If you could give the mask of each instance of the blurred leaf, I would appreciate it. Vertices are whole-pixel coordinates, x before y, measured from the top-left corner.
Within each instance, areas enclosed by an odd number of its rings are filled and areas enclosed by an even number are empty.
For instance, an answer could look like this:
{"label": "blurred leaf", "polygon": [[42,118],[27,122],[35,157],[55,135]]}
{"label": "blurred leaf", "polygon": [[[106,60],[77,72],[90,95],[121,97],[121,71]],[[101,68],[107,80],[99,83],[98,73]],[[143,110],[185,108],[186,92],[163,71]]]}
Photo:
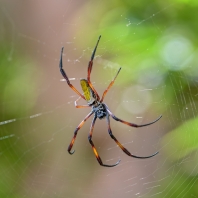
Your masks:
{"label": "blurred leaf", "polygon": [[166,153],[167,157],[173,160],[177,160],[182,158],[189,154],[193,151],[197,149],[198,149],[198,119],[197,117],[194,119],[192,119],[188,121],[186,121],[181,125],[177,128],[165,135],[162,142],[163,151]]}
{"label": "blurred leaf", "polygon": [[[13,58],[13,60],[8,60],[6,54],[7,52],[2,49],[0,59],[0,74],[1,76],[0,81],[1,99],[0,97],[1,108],[4,109],[3,115],[6,120],[6,113],[10,117],[22,115],[32,108],[35,104],[39,92],[35,89],[38,89],[39,77],[37,72],[36,74],[36,69],[33,63],[29,60],[27,60],[27,57],[22,59],[19,55]],[[0,116],[0,120],[2,120],[1,115]]]}
{"label": "blurred leaf", "polygon": [[167,180],[164,181],[166,182],[162,182],[160,186],[161,186],[161,190],[158,196],[157,197],[161,198],[163,197],[178,198],[182,197],[183,198],[197,197],[198,196],[197,185],[197,177],[191,176],[187,176],[182,173],[182,171],[180,175],[176,170],[176,173],[171,174],[171,173],[166,174],[169,175],[170,175]]}

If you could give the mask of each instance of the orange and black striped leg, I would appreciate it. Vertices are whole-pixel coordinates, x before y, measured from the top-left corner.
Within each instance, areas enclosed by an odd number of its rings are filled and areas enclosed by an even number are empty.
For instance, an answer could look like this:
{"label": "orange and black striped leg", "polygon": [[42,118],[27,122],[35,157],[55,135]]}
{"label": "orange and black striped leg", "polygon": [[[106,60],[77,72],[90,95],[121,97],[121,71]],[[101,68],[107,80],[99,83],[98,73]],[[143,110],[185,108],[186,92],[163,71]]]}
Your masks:
{"label": "orange and black striped leg", "polygon": [[92,54],[91,58],[89,62],[88,69],[88,75],[87,80],[90,80],[90,76],[92,69],[93,64],[93,60],[95,56],[96,51],[101,37],[101,35],[100,35],[97,42]]}
{"label": "orange and black striped leg", "polygon": [[149,156],[144,156],[142,157],[131,154],[115,137],[112,133],[110,126],[110,122],[109,115],[106,116],[108,126],[108,130],[109,134],[111,137],[116,143],[123,151],[125,153],[129,156],[136,158],[144,159],[146,158],[150,158],[158,154],[158,152],[155,153]]}
{"label": "orange and black striped leg", "polygon": [[93,142],[92,141],[92,135],[95,122],[97,118],[97,116],[95,115],[92,121],[92,122],[89,135],[88,138],[89,141],[92,147],[94,154],[95,155],[98,162],[101,166],[108,167],[113,167],[118,165],[120,161],[120,159],[116,164],[112,165],[108,165],[104,164],[103,163],[95,147]]}
{"label": "orange and black striped leg", "polygon": [[159,120],[162,116],[162,115],[157,119],[154,121],[150,123],[139,125],[133,123],[127,122],[118,118],[110,111],[106,105],[105,105],[107,109],[108,112],[113,119],[120,122],[129,126],[139,128],[137,127],[142,127],[147,126],[153,124]]}
{"label": "orange and black striped leg", "polygon": [[60,71],[62,75],[65,79],[67,83],[71,88],[73,90],[82,98],[85,100],[85,97],[71,84],[68,77],[67,76],[63,68],[62,58],[63,52],[64,47],[62,47],[60,61],[59,65],[60,69]]}
{"label": "orange and black striped leg", "polygon": [[91,107],[88,105],[78,105],[77,103],[81,98],[80,96],[75,102],[75,106],[76,108],[80,108]]}
{"label": "orange and black striped leg", "polygon": [[98,94],[94,88],[90,80],[90,76],[92,69],[93,63],[93,59],[94,59],[97,48],[98,45],[101,37],[101,35],[100,35],[97,42],[93,52],[90,60],[88,66],[88,71],[87,80],[89,85],[92,89],[94,92],[96,96],[98,101],[100,100],[100,98]]}
{"label": "orange and black striped leg", "polygon": [[121,69],[120,67],[116,75],[107,88],[104,92],[102,96],[102,98],[100,102],[103,102],[105,96],[114,83],[116,78],[117,78],[118,75]]}
{"label": "orange and black striped leg", "polygon": [[84,124],[85,122],[94,112],[92,112],[94,111],[90,112],[78,126],[75,130],[74,133],[74,135],[70,144],[68,147],[68,150],[69,154],[72,154],[76,151],[74,150],[71,151],[72,148],[76,138],[78,132]]}

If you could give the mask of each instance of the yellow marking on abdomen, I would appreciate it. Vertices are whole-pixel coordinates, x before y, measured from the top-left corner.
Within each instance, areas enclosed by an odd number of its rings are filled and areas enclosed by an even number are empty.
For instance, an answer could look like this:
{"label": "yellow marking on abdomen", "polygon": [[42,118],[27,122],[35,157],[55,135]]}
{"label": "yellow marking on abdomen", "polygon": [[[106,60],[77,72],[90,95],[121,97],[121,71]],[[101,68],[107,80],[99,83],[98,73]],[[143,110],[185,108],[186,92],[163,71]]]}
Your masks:
{"label": "yellow marking on abdomen", "polygon": [[88,80],[82,79],[81,78],[80,82],[84,95],[85,99],[88,101],[90,101],[91,97],[91,89],[87,81]]}

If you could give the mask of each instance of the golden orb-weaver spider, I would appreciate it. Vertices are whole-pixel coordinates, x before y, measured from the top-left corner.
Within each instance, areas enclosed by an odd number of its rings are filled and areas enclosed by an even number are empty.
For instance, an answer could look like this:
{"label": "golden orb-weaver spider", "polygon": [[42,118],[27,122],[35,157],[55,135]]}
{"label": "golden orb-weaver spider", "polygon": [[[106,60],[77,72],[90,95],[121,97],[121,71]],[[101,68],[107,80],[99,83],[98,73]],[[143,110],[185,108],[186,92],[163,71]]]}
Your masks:
{"label": "golden orb-weaver spider", "polygon": [[[68,145],[68,150],[69,154],[74,154],[75,150],[71,151],[72,148],[76,138],[78,132],[84,124],[87,119],[94,113],[94,117],[91,124],[90,131],[88,138],[89,142],[91,145],[96,158],[101,166],[108,167],[113,167],[119,164],[120,160],[115,164],[111,165],[107,165],[103,163],[96,149],[92,140],[92,136],[95,122],[97,118],[101,119],[106,118],[107,123],[108,127],[108,131],[110,136],[123,151],[125,153],[129,156],[131,157],[143,159],[148,158],[155,156],[155,155],[159,153],[157,152],[149,156],[142,157],[131,154],[115,137],[111,131],[110,122],[109,116],[110,116],[115,120],[125,124],[132,127],[142,127],[150,125],[158,121],[162,116],[162,115],[156,120],[150,123],[139,125],[127,122],[116,117],[109,109],[105,103],[103,103],[104,98],[107,93],[114,83],[116,78],[120,72],[121,68],[120,67],[116,75],[107,88],[104,92],[101,99],[100,98],[98,94],[94,88],[90,80],[90,75],[92,70],[93,62],[94,57],[97,49],[98,44],[100,40],[101,36],[99,36],[99,38],[94,49],[90,60],[88,66],[88,72],[87,79],[81,79],[80,81],[83,92],[83,96],[70,82],[63,68],[62,58],[63,54],[63,51],[64,47],[62,47],[60,61],[59,65],[61,74],[65,79],[68,85],[80,96],[75,102],[75,107],[77,108],[92,107],[91,111],[78,126],[74,131],[74,135],[69,146]],[[88,105],[78,105],[77,102],[81,98],[85,100],[86,100]]]}

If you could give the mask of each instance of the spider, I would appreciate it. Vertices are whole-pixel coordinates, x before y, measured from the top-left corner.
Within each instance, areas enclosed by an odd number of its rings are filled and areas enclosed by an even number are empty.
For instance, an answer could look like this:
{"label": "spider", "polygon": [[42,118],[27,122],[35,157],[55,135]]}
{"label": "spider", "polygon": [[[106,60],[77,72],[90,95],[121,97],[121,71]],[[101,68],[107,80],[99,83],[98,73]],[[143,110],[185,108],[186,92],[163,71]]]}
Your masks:
{"label": "spider", "polygon": [[[101,99],[92,84],[90,80],[90,75],[92,70],[93,62],[94,57],[96,52],[99,41],[100,41],[101,35],[100,35],[97,42],[90,59],[88,66],[88,70],[87,79],[81,79],[80,82],[83,91],[83,95],[71,84],[69,79],[66,73],[63,68],[62,58],[63,54],[63,51],[64,47],[62,47],[61,51],[60,64],[59,62],[60,71],[62,75],[65,79],[69,87],[74,91],[80,96],[75,102],[75,106],[76,108],[80,108],[91,107],[91,111],[78,126],[74,131],[74,135],[68,147],[68,152],[72,155],[75,151],[76,150],[72,150],[73,145],[77,136],[78,131],[79,131],[86,121],[94,114],[94,116],[90,127],[90,131],[88,137],[89,142],[91,145],[95,156],[98,162],[101,166],[108,167],[112,167],[116,166],[120,163],[119,159],[116,164],[110,165],[104,164],[97,151],[92,140],[92,136],[95,123],[97,118],[101,119],[106,118],[108,128],[108,132],[110,136],[123,151],[126,154],[131,157],[143,159],[148,158],[155,156],[155,155],[159,153],[157,152],[149,156],[146,156],[142,157],[131,154],[116,138],[113,134],[110,125],[110,121],[109,116],[110,116],[115,120],[132,127],[142,127],[150,125],[158,121],[162,116],[162,114],[159,118],[152,122],[146,124],[138,125],[133,123],[127,122],[117,117],[110,111],[108,107],[103,101],[107,93],[114,83],[121,69],[120,67],[119,69],[113,80],[112,80],[107,88],[104,92]],[[77,103],[81,98],[87,101],[87,105],[78,105]]]}

